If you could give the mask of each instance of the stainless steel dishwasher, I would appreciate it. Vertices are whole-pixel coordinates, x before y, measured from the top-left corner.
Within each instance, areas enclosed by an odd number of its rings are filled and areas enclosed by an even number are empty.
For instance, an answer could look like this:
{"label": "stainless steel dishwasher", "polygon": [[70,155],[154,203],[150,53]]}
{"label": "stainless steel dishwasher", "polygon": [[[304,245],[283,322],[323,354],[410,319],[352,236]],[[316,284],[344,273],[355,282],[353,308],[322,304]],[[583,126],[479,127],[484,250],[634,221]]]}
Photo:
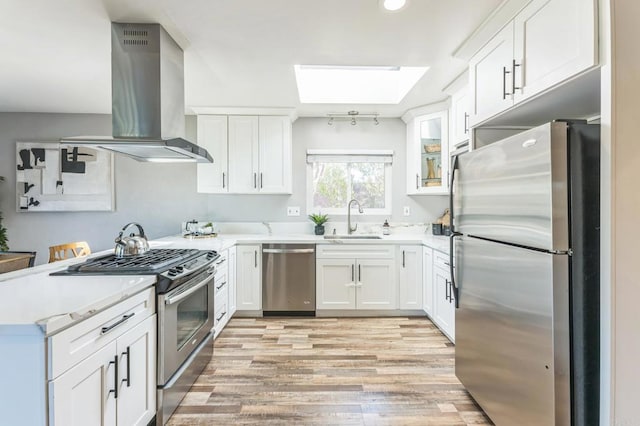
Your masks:
{"label": "stainless steel dishwasher", "polygon": [[262,252],[263,260],[262,280],[263,286],[262,300],[263,304],[263,315],[288,315],[315,316],[316,294],[315,263],[315,245],[305,244],[263,244]]}

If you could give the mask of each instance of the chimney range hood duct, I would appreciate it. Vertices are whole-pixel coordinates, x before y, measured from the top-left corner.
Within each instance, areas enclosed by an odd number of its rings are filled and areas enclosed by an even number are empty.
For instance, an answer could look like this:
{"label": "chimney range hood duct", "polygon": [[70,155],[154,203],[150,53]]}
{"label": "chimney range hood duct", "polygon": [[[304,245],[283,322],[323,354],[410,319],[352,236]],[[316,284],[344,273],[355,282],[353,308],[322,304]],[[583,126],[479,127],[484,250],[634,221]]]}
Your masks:
{"label": "chimney range hood duct", "polygon": [[214,161],[206,150],[182,138],[185,133],[184,98],[184,74],[183,51],[165,30],[158,24],[134,24],[113,22],[112,27],[112,137],[90,136],[81,136],[64,138],[59,141],[66,145],[95,147],[126,155],[139,161],[158,162],[195,162],[210,163]]}

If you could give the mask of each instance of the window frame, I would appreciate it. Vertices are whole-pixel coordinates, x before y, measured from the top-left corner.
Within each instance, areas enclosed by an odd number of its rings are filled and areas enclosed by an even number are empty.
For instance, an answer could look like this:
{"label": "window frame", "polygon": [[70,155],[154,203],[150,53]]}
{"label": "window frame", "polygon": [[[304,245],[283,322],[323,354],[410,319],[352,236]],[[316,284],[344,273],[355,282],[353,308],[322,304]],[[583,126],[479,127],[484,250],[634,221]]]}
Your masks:
{"label": "window frame", "polygon": [[[393,158],[394,154],[392,150],[307,150],[306,173],[307,198],[306,201],[308,214],[319,213],[328,214],[334,216],[347,216],[347,205],[341,208],[323,208],[314,206],[313,171],[313,165],[314,161],[309,161],[309,156],[327,157],[327,159],[336,158],[341,158],[341,161],[332,161],[336,163],[380,162],[384,164],[384,208],[363,208],[363,213],[359,213],[357,208],[352,209],[351,215],[372,216],[390,215],[392,212],[392,174]],[[350,157],[355,160],[358,157],[370,157],[374,160],[377,156],[382,161],[348,161]],[[348,191],[351,192],[351,185],[348,185]],[[382,160],[391,158],[389,162]]]}

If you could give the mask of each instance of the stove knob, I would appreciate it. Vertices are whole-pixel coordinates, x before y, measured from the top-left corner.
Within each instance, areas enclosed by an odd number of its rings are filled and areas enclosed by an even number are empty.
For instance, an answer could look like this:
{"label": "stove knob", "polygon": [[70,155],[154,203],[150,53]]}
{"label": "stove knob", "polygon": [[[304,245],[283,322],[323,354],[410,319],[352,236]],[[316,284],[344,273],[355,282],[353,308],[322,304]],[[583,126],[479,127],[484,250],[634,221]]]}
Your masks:
{"label": "stove knob", "polygon": [[172,277],[176,275],[177,275],[178,271],[176,269],[173,268],[169,269],[168,274],[168,275]]}
{"label": "stove knob", "polygon": [[185,269],[184,268],[183,266],[176,266],[175,269],[176,271],[181,272]]}

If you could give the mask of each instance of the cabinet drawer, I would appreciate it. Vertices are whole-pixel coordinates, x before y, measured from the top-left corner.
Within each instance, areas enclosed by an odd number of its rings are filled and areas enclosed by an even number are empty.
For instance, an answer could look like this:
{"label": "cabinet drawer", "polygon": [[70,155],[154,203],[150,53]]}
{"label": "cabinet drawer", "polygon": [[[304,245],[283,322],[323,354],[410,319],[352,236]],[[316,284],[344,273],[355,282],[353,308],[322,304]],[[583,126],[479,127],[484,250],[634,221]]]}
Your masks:
{"label": "cabinet drawer", "polygon": [[228,274],[228,261],[227,250],[223,250],[225,251],[219,252],[220,256],[220,257],[215,263],[216,270],[216,274],[219,276]]}
{"label": "cabinet drawer", "polygon": [[383,259],[394,259],[395,249],[395,245],[360,245],[350,244],[346,245],[342,244],[336,245],[317,245],[316,258],[337,258],[341,259],[348,258]]}
{"label": "cabinet drawer", "polygon": [[434,250],[434,267],[439,267],[448,270],[450,269],[450,260],[449,256],[441,252],[437,251]]}
{"label": "cabinet drawer", "polygon": [[222,291],[226,292],[229,286],[228,279],[228,274],[225,274],[221,275],[217,272],[216,277],[214,283],[215,299],[217,300],[218,296]]}
{"label": "cabinet drawer", "polygon": [[221,290],[219,295],[216,295],[217,298],[215,302],[214,313],[214,323],[215,335],[217,336],[227,322],[229,317],[228,300],[228,293],[226,288]]}
{"label": "cabinet drawer", "polygon": [[152,287],[133,296],[63,331],[48,338],[48,378],[53,379],[92,354],[125,332],[155,313],[155,288]]}

